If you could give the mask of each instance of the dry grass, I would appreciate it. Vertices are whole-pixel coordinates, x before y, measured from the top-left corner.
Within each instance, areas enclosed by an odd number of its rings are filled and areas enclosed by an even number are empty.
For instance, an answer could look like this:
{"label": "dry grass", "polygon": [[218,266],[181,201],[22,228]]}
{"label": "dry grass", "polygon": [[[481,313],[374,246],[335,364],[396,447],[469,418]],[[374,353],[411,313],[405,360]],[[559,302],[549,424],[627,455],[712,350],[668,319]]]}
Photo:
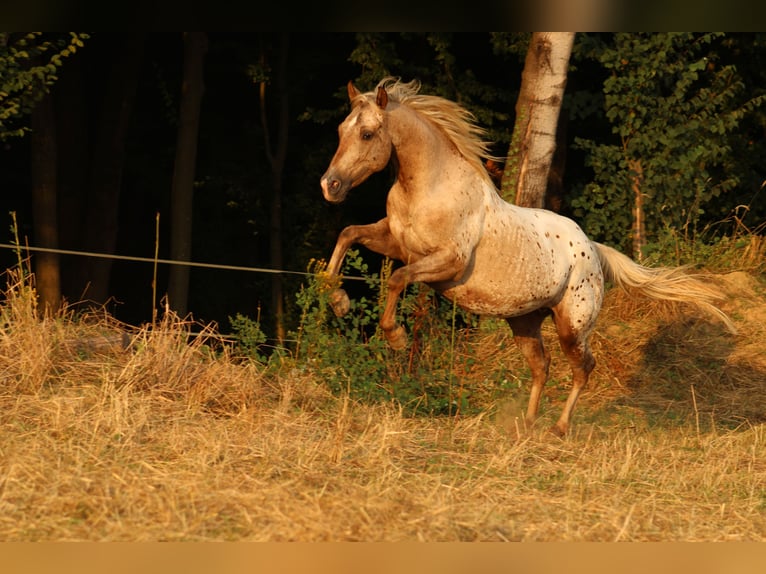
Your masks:
{"label": "dry grass", "polygon": [[[156,328],[132,329],[104,317],[37,319],[31,292],[17,283],[9,288],[0,323],[0,541],[139,541],[160,540],[341,541],[569,540],[573,541],[728,540],[766,541],[766,352],[762,346],[766,302],[757,282],[744,274],[729,279],[735,293],[728,307],[741,333],[735,338],[705,321],[684,321],[612,291],[593,342],[599,366],[577,409],[572,434],[562,441],[542,429],[557,417],[570,375],[557,349],[540,429],[521,429],[517,415],[526,399],[526,369],[502,330],[487,331],[472,343],[479,360],[463,384],[485,408],[484,415],[409,419],[391,404],[369,406],[331,395],[307,366],[286,364],[278,372],[232,358],[213,329],[191,338],[191,325],[169,314]],[[501,361],[507,361],[508,401],[500,400],[493,374]]]}

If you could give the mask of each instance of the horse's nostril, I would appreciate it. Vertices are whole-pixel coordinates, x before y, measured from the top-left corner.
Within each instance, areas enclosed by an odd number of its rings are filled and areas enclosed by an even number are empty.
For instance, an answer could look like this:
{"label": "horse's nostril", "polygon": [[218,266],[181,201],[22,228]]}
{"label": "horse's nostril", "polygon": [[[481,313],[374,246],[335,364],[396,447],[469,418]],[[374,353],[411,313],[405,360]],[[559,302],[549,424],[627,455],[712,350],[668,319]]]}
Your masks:
{"label": "horse's nostril", "polygon": [[336,191],[340,188],[341,184],[341,183],[338,179],[333,179],[330,183],[330,188],[332,191]]}

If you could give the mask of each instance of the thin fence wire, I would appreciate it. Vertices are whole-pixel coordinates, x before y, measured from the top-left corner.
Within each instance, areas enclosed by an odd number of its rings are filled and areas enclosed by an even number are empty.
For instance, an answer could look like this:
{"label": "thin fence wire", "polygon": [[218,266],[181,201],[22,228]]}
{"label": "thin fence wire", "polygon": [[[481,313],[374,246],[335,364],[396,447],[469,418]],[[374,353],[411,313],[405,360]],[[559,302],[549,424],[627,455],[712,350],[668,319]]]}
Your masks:
{"label": "thin fence wire", "polygon": [[[0,248],[42,253],[47,253],[116,260],[169,265],[180,265],[191,267],[236,271],[254,272],[270,274],[290,274],[304,276],[316,276],[316,273],[288,270],[283,270],[259,267],[243,266],[175,260],[168,259],[131,256],[93,252],[26,246],[19,246],[12,244],[0,243]],[[363,277],[342,275],[342,279],[365,281]]]}
{"label": "thin fence wire", "polygon": [[[289,274],[303,276],[317,276],[317,273],[313,273],[289,270],[281,270],[268,268],[197,262],[135,256],[131,256],[74,250],[35,247],[27,245],[20,246],[14,244],[0,243],[0,249],[7,249],[15,251],[45,253],[117,260],[144,263],[172,265],[184,265],[190,267],[235,271],[253,272],[271,274]],[[364,277],[342,275],[340,279],[347,280],[365,281]],[[295,340],[285,339],[282,343],[296,342]],[[275,342],[276,339],[269,338],[268,342]]]}

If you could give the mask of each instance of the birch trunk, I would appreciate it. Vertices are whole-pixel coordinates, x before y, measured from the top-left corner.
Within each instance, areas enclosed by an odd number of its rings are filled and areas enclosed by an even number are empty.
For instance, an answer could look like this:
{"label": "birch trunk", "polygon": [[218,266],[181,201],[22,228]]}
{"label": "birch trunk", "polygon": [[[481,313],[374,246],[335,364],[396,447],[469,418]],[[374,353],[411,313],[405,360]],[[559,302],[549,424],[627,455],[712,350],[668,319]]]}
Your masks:
{"label": "birch trunk", "polygon": [[568,66],[575,34],[571,32],[535,32],[532,36],[525,62],[520,93],[516,107],[516,122],[501,185],[501,193],[505,199],[527,207],[544,207],[545,198],[551,164],[556,148],[557,126],[567,78]]}

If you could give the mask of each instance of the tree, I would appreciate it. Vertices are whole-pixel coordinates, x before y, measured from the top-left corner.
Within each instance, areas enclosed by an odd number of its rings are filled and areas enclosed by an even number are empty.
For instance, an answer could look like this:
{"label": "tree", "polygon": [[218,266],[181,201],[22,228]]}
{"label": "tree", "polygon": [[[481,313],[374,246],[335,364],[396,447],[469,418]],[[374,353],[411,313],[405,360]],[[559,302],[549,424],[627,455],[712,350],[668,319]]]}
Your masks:
{"label": "tree", "polygon": [[742,119],[766,100],[763,95],[742,102],[740,95],[743,85],[734,65],[720,62],[714,46],[724,35],[684,33],[637,34],[615,34],[612,38],[586,37],[587,51],[610,73],[603,84],[605,112],[615,138],[609,143],[582,138],[575,139],[576,145],[587,152],[587,162],[594,172],[594,179],[571,204],[590,234],[608,242],[625,246],[626,235],[631,238],[629,251],[639,260],[650,237],[655,237],[663,227],[693,232],[709,201],[737,186],[737,175],[716,169],[728,162],[731,152],[730,135]]}
{"label": "tree", "polygon": [[[270,168],[270,231],[269,236],[270,264],[273,270],[284,269],[283,237],[283,175],[286,159],[290,119],[287,83],[287,70],[289,43],[289,34],[281,32],[277,41],[275,70],[271,68],[266,45],[262,44],[259,65],[250,67],[251,80],[259,86],[259,108],[264,141],[264,147]],[[271,306],[275,323],[276,337],[281,343],[286,337],[283,276],[279,273],[273,273],[271,280]],[[276,116],[276,138],[272,139],[268,112],[267,91],[268,86],[273,86],[277,109]]]}
{"label": "tree", "polygon": [[[94,54],[100,50],[97,41],[93,50],[88,49],[67,61],[53,90],[56,140],[57,169],[56,196],[58,219],[58,244],[65,249],[84,249],[85,216],[87,211],[90,176],[90,153],[92,138],[89,127],[93,122],[88,122],[88,111],[94,107],[85,95],[96,90],[86,90],[88,79],[87,69]],[[62,297],[71,302],[77,302],[82,295],[86,279],[86,261],[80,258],[73,258],[60,267]]]}
{"label": "tree", "polygon": [[[184,66],[176,150],[171,193],[171,238],[170,251],[171,259],[179,261],[191,261],[193,198],[198,136],[201,104],[204,91],[203,64],[208,42],[206,34],[202,32],[185,32],[183,37],[184,43]],[[174,265],[170,270],[168,290],[169,304],[179,315],[187,314],[190,268],[184,265]]]}
{"label": "tree", "polygon": [[[125,145],[134,103],[144,43],[143,32],[117,36],[108,36],[105,47],[113,57],[113,63],[107,73],[106,84],[98,115],[90,162],[90,178],[87,198],[82,208],[85,213],[84,234],[85,250],[110,254],[115,253],[119,220],[119,207],[125,161]],[[110,279],[113,261],[108,258],[93,258],[84,261],[82,276],[89,281],[88,297],[99,304],[105,303],[110,296]]]}
{"label": "tree", "polygon": [[[25,34],[0,33],[0,142],[30,134],[34,242],[37,247],[52,249],[58,248],[57,179],[57,154],[55,118],[50,90],[58,78],[57,74],[64,60],[84,46],[83,41],[88,35],[72,33],[67,37],[43,38],[39,31]],[[56,253],[42,252],[35,255],[34,268],[39,303],[43,313],[55,312],[60,305],[61,289],[59,257]],[[27,117],[31,117],[31,127],[26,125]]]}
{"label": "tree", "polygon": [[84,46],[83,41],[89,35],[71,32],[65,37],[43,38],[41,31],[22,34],[13,34],[0,32],[0,141],[25,135],[31,130],[25,123],[26,119],[31,113],[37,102],[41,100],[58,78],[57,73],[63,63],[63,59],[72,55],[80,48]]}
{"label": "tree", "polygon": [[[52,99],[50,94],[45,94],[32,111],[30,140],[31,146],[33,218],[34,224],[34,242],[37,247],[51,249],[58,249],[57,182],[57,152],[55,123]],[[39,299],[39,306],[44,314],[53,313],[58,310],[61,298],[61,287],[59,258],[58,254],[51,252],[41,252],[36,254],[34,267],[36,288]]]}
{"label": "tree", "polygon": [[501,184],[501,193],[505,199],[526,207],[543,207],[554,155],[557,145],[557,131],[571,52],[575,34],[564,32],[534,32],[531,38],[522,75],[521,89],[517,100],[515,125]]}

